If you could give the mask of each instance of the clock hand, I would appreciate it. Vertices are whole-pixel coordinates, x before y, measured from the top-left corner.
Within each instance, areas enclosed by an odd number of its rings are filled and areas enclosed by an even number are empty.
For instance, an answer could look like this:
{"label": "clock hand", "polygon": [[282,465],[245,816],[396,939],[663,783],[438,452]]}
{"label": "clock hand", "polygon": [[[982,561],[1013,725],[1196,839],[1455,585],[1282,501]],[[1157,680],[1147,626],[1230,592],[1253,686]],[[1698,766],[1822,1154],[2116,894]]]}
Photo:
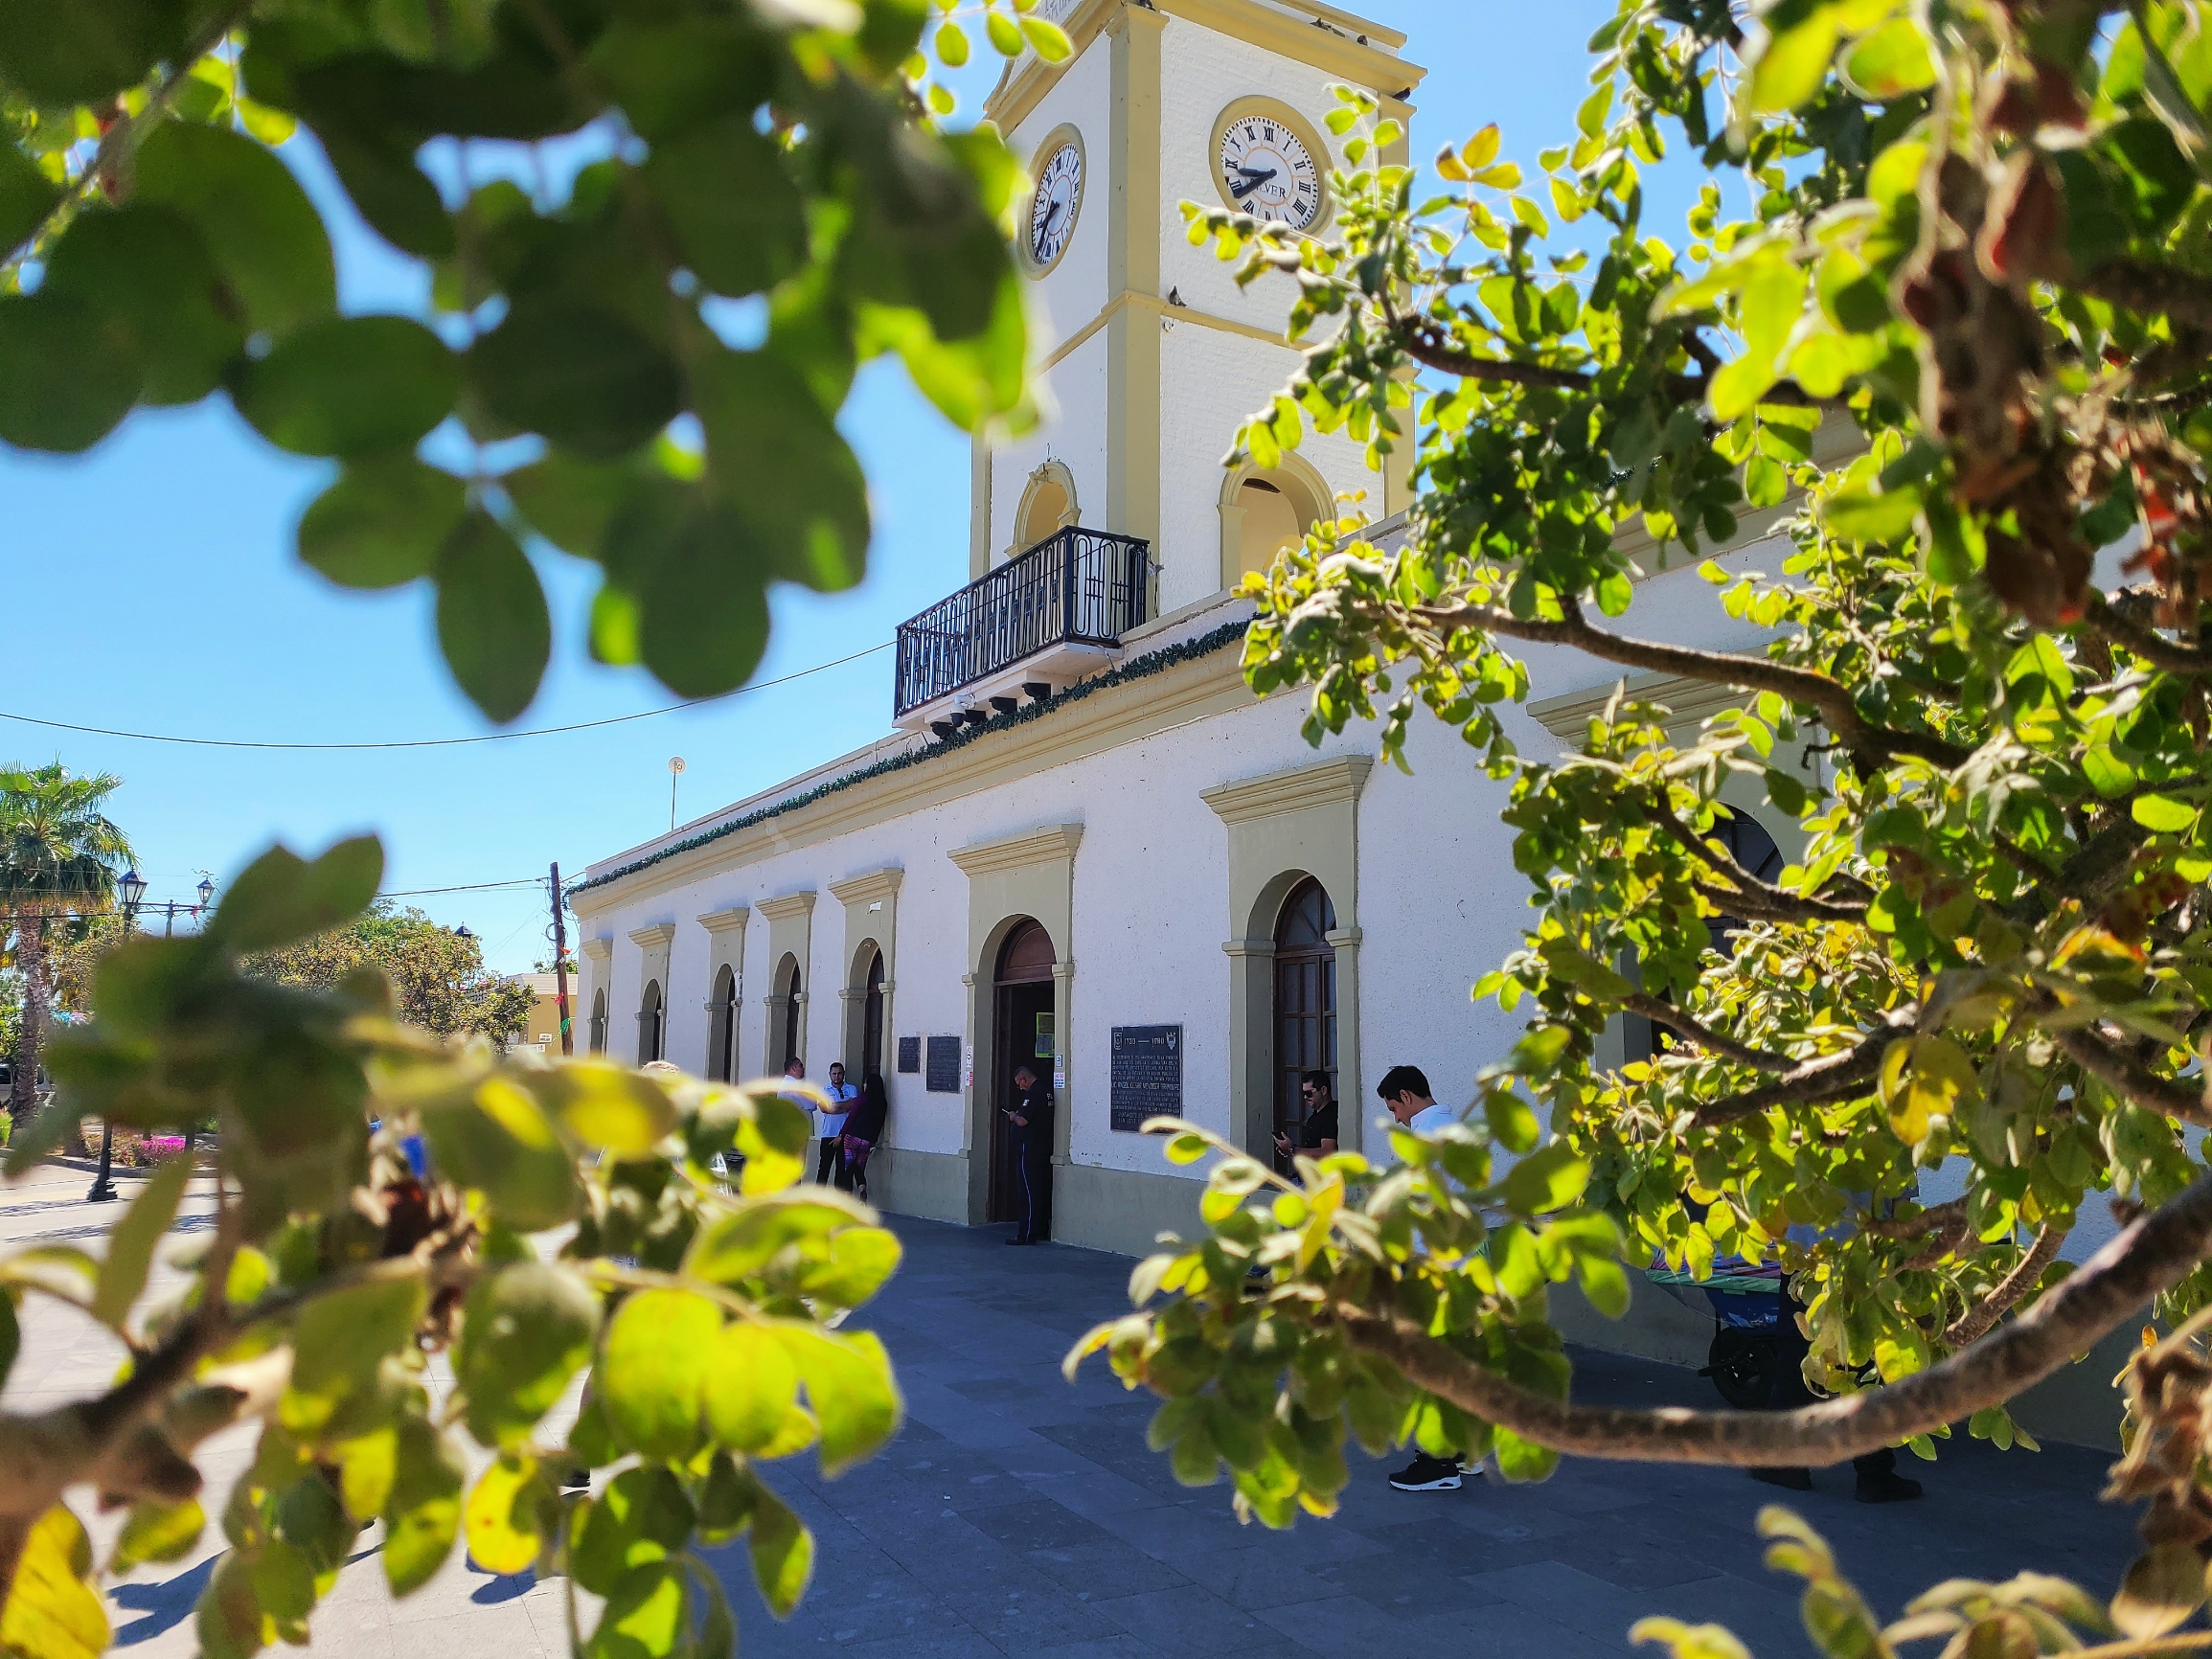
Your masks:
{"label": "clock hand", "polygon": [[1272,170],[1253,175],[1249,170],[1239,169],[1245,176],[1243,182],[1231,186],[1232,197],[1240,200],[1249,194],[1261,185],[1274,178],[1277,174]]}

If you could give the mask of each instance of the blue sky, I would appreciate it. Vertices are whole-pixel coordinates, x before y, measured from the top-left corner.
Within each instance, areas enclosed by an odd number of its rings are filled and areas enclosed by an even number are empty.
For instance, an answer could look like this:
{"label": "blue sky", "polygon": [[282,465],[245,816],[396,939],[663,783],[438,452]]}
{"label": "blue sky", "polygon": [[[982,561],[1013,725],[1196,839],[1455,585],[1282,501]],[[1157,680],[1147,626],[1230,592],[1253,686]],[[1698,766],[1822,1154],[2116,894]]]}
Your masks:
{"label": "blue sky", "polygon": [[[0,452],[0,537],[11,598],[0,713],[132,731],[283,742],[356,742],[465,737],[490,729],[453,688],[433,647],[428,593],[365,596],[334,590],[292,558],[291,527],[328,470],[266,446],[218,397],[190,410],[141,412],[87,457],[64,460]],[[92,737],[0,720],[0,756],[121,775],[113,810],[138,847],[151,899],[188,898],[203,869],[221,880],[275,838],[305,852],[365,828],[384,835],[391,892],[540,877],[557,857],[565,873],[668,829],[670,756],[686,758],[678,811],[686,821],[883,734],[890,715],[888,651],[788,685],[594,732],[453,748],[316,754],[193,747]],[[898,623],[966,580],[968,443],[885,366],[863,376],[842,421],[871,479],[877,532],[866,582],[832,600],[784,590],[761,679],[772,678],[888,641]],[[1525,6],[1491,0],[1368,0],[1366,13],[1407,32],[1406,55],[1429,68],[1412,135],[1417,157],[1494,120],[1528,171],[1539,149],[1565,140],[1585,86],[1586,35],[1614,9],[1608,0]],[[550,554],[538,560],[555,607],[556,662],[523,726],[559,725],[660,707],[671,699],[641,671],[604,670],[584,660],[581,629],[593,584],[588,567]],[[472,927],[496,968],[522,970],[546,953],[544,892],[519,887],[411,898],[443,922]],[[346,222],[337,247],[347,309],[412,310],[422,290],[416,273],[356,222]],[[971,112],[991,78],[971,63],[962,92]]]}

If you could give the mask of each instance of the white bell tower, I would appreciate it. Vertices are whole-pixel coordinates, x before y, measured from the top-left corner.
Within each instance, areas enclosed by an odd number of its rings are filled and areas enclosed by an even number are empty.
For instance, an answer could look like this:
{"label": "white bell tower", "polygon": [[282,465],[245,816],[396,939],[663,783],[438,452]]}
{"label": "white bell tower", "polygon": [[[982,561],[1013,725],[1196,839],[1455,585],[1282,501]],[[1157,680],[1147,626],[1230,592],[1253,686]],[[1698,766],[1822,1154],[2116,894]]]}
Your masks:
{"label": "white bell tower", "polygon": [[[1364,511],[1378,519],[1405,506],[1410,453],[1400,453],[1387,478],[1367,471],[1358,444],[1312,435],[1273,472],[1225,472],[1220,464],[1236,426],[1288,380],[1299,353],[1283,340],[1292,291],[1287,281],[1238,289],[1231,265],[1189,242],[1180,201],[1220,202],[1324,233],[1333,208],[1326,180],[1344,162],[1325,123],[1339,82],[1374,93],[1386,115],[1409,125],[1412,94],[1425,72],[1399,56],[1403,34],[1316,0],[1043,0],[1037,11],[1065,28],[1075,53],[1059,66],[1029,55],[1012,63],[986,106],[1038,182],[1018,209],[1018,233],[1049,414],[1038,431],[996,451],[977,443],[972,468],[971,579],[1069,524],[1149,541],[1157,573],[1150,615],[1160,618],[1208,602],[1330,507],[1336,492],[1365,490]],[[1383,159],[1405,160],[1403,138]]]}

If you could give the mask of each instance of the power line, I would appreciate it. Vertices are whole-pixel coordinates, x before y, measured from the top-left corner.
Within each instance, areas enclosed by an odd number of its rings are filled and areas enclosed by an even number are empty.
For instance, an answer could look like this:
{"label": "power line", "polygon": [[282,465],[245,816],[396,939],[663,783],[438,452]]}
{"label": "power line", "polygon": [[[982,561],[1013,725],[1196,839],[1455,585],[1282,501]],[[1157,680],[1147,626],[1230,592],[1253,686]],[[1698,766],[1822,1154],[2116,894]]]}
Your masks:
{"label": "power line", "polygon": [[491,743],[607,727],[694,708],[792,682],[889,649],[892,642],[884,642],[855,653],[775,678],[743,686],[718,697],[574,724],[445,739],[359,742],[307,743],[207,739],[110,729],[23,716],[0,711],[0,719],[45,728],[110,738],[185,745],[252,750],[308,752],[398,750]]}

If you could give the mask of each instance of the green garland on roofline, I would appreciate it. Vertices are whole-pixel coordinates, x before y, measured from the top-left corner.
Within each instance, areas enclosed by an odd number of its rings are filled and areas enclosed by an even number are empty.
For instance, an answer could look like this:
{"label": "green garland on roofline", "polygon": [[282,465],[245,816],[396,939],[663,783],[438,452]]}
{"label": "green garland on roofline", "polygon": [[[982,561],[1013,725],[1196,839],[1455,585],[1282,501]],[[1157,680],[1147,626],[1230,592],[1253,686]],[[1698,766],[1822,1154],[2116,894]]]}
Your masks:
{"label": "green garland on roofline", "polygon": [[595,877],[568,884],[568,896],[624,879],[665,860],[814,803],[867,780],[920,764],[992,735],[1040,717],[1095,693],[1150,676],[1185,662],[1210,655],[1243,639],[1248,624],[1234,621],[1189,640],[1142,655],[1097,677],[1068,686],[1043,700],[1027,703],[1009,713],[994,714],[985,724],[967,726],[947,739],[871,763],[769,806],[717,826]]}

